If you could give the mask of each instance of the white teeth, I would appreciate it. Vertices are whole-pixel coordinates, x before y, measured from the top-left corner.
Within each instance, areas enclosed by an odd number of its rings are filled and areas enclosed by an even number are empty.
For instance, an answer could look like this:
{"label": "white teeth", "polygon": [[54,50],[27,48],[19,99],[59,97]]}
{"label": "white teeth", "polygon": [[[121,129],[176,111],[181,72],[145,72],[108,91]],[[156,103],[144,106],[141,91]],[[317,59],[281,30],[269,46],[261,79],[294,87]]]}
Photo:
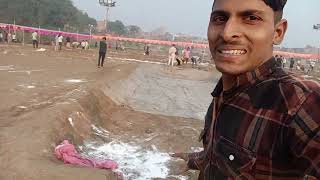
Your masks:
{"label": "white teeth", "polygon": [[222,54],[235,55],[240,55],[245,54],[245,50],[221,50]]}

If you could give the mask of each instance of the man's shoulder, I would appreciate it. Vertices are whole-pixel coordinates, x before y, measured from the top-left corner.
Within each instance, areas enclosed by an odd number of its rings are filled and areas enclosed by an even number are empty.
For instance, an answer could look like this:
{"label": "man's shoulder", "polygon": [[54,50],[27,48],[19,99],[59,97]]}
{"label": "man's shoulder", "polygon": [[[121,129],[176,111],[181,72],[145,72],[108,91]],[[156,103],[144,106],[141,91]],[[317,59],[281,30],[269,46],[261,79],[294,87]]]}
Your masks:
{"label": "man's shoulder", "polygon": [[[314,93],[319,94],[320,96],[320,83],[315,80],[316,79],[311,76],[303,75],[292,73],[286,73],[282,76],[278,77],[278,80],[280,87],[289,87],[289,89],[287,88],[283,88],[285,89],[293,91],[300,91],[307,94]],[[295,89],[290,89],[291,87]]]}
{"label": "man's shoulder", "polygon": [[312,79],[306,78],[306,76],[293,73],[286,73],[285,75],[278,77],[277,81],[279,89],[280,89],[281,95],[286,103],[286,105],[289,111],[288,113],[290,114],[294,114],[302,105],[307,99],[307,98],[311,96],[320,98],[320,84],[316,81]]}

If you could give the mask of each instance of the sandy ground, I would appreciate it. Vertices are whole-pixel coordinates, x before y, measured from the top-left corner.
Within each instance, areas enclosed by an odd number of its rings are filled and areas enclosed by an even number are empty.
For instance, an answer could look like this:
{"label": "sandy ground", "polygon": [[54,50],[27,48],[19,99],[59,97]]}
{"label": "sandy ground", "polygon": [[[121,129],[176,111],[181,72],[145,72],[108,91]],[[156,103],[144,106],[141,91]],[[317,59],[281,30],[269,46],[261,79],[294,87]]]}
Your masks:
{"label": "sandy ground", "polygon": [[109,52],[107,61],[104,68],[97,69],[96,51],[66,50],[55,52],[48,46],[46,52],[37,52],[29,46],[7,45],[0,44],[0,98],[2,102],[0,106],[0,179],[5,180],[18,179],[16,180],[32,179],[87,180],[119,179],[113,172],[65,165],[54,157],[53,152],[54,147],[65,139],[72,141],[83,155],[99,158],[106,157],[116,160],[120,165],[120,169],[124,174],[124,179],[195,179],[197,173],[191,172],[180,175],[175,173],[184,162],[169,158],[168,153],[183,151],[189,152],[199,150],[198,136],[203,126],[203,116],[211,99],[210,93],[220,74],[205,66],[193,70],[190,66],[168,69],[162,64],[138,63],[126,60],[133,59],[162,63],[166,60],[164,55],[143,56],[141,52]]}

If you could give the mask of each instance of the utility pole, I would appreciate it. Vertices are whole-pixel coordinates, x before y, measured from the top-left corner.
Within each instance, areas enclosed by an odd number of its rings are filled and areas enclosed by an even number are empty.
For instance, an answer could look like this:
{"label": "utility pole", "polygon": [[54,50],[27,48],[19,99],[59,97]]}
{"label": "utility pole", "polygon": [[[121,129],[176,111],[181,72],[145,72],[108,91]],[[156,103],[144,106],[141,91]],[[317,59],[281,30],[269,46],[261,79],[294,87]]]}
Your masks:
{"label": "utility pole", "polygon": [[95,26],[90,24],[88,25],[89,27],[89,32],[90,36],[89,43],[91,46],[92,40],[92,28]]}
{"label": "utility pole", "polygon": [[99,4],[102,6],[106,7],[106,12],[105,19],[106,17],[105,22],[105,29],[106,27],[105,32],[107,35],[108,31],[108,22],[109,8],[114,7],[115,7],[115,4],[116,2],[112,0],[99,0]]}

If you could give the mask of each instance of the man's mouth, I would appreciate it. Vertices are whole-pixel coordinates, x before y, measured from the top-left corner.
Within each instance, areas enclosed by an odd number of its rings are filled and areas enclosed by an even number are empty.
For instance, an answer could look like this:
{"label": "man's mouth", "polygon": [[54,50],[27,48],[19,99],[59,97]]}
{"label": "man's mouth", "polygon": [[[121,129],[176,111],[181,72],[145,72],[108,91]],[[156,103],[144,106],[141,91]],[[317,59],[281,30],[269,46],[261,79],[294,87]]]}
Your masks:
{"label": "man's mouth", "polygon": [[219,53],[223,55],[230,56],[238,56],[246,54],[248,52],[244,49],[234,49],[230,50],[232,49],[225,50],[221,49],[217,51],[219,52]]}

